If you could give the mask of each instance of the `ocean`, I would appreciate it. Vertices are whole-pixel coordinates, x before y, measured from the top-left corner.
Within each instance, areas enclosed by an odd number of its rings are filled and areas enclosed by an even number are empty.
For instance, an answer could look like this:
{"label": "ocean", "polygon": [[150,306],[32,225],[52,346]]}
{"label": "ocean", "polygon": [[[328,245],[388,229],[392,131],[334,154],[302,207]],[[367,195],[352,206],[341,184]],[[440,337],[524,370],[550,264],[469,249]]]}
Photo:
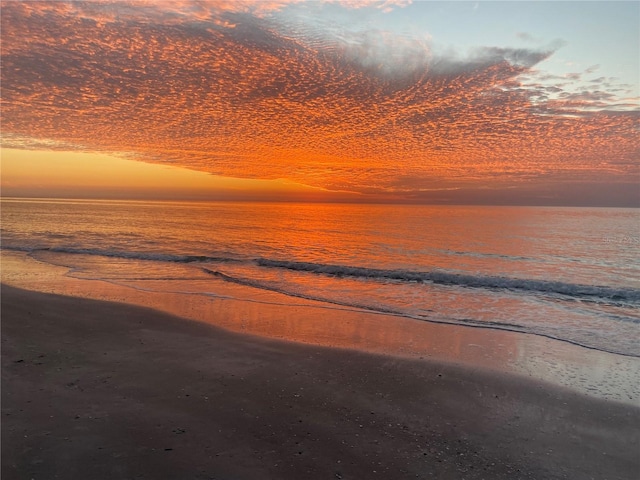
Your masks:
{"label": "ocean", "polygon": [[253,203],[19,199],[4,199],[2,203],[2,250],[24,252],[40,262],[69,268],[66,276],[103,281],[143,291],[182,293],[197,296],[215,295],[221,284],[241,285],[257,292],[274,292],[291,298],[319,301],[328,309],[367,311],[422,321],[520,332],[624,356],[640,357],[640,209],[594,208]]}

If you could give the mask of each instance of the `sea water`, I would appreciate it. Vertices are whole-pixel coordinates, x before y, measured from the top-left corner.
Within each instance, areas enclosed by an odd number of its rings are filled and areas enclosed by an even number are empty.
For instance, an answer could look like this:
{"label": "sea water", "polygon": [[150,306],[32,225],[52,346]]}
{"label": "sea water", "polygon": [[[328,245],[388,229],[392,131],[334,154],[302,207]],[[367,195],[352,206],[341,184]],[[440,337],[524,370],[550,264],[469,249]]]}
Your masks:
{"label": "sea water", "polygon": [[521,332],[625,356],[640,357],[640,211],[636,209],[594,208],[255,203],[2,199],[2,250],[21,251],[40,261],[69,268],[68,276],[99,280],[147,291],[187,292],[191,295],[213,295],[221,282],[294,298],[320,301],[326,308],[363,310],[410,318],[419,321],[467,325],[481,328]]}

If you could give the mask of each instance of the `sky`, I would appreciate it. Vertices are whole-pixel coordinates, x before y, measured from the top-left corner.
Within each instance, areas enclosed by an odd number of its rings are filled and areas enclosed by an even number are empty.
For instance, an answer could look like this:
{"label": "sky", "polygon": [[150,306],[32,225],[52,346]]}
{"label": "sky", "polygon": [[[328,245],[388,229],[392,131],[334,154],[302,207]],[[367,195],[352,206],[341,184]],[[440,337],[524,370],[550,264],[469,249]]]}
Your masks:
{"label": "sky", "polygon": [[33,2],[3,1],[1,5],[1,187],[3,196],[107,197],[495,204],[640,206],[640,2],[550,1],[531,2],[368,0],[321,1],[271,0],[207,0],[141,1]]}

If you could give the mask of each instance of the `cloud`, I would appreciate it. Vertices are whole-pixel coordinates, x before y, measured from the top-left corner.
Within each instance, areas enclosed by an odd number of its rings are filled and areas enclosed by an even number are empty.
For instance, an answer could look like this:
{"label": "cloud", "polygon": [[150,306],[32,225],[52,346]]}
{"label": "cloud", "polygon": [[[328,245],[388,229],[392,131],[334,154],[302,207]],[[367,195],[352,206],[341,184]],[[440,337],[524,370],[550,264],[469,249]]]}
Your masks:
{"label": "cloud", "polygon": [[525,32],[516,32],[516,37],[526,42],[536,42],[538,41],[534,36],[529,33]]}
{"label": "cloud", "polygon": [[[297,30],[267,12],[280,11],[290,2],[235,2],[111,3],[11,2],[2,4],[2,110],[4,146],[74,145],[80,149],[125,153],[145,161],[170,163],[225,176],[274,179],[282,178],[317,187],[352,192],[399,192],[465,188],[498,176],[511,183],[549,175],[599,175],[598,165],[603,157],[618,165],[620,176],[636,173],[639,148],[637,107],[600,84],[580,93],[566,87],[581,78],[558,78],[533,70],[555,50],[496,47],[479,48],[466,58],[433,54],[428,39],[402,36],[382,31],[323,31],[315,26]],[[388,8],[403,2],[350,2],[343,5]]]}

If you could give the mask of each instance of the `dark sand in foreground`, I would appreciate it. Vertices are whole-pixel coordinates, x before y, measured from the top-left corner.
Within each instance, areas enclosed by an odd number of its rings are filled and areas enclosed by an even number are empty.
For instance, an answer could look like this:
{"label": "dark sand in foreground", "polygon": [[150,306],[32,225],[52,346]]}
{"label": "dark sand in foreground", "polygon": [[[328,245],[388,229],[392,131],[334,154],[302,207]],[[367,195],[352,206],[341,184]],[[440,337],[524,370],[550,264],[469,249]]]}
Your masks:
{"label": "dark sand in foreground", "polygon": [[403,359],[281,342],[240,335],[138,307],[29,292],[2,286],[2,479],[323,479],[432,479],[475,479],[558,478],[635,479],[640,472],[640,408],[598,400],[522,378],[426,361]]}

